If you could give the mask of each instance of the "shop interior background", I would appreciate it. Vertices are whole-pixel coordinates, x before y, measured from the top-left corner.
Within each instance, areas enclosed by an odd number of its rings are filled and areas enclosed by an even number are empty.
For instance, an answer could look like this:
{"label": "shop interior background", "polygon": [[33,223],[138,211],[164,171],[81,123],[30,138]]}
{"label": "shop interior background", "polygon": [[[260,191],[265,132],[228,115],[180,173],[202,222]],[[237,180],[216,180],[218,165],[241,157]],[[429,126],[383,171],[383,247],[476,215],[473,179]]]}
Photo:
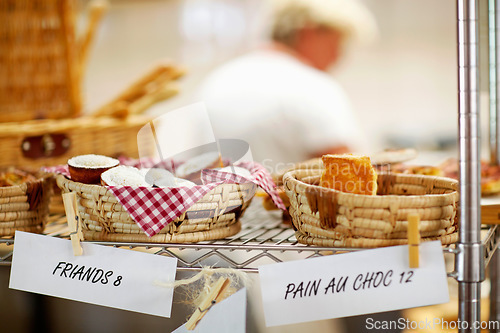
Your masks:
{"label": "shop interior background", "polygon": [[[458,119],[457,112],[456,5],[454,0],[363,0],[376,17],[379,29],[379,38],[369,45],[352,45],[337,67],[330,72],[345,89],[361,124],[373,144],[373,150],[404,146],[412,146],[425,150],[448,148],[456,143]],[[96,109],[146,71],[159,59],[171,59],[189,70],[181,84],[181,93],[176,97],[153,108],[150,112],[162,112],[191,103],[190,93],[199,81],[214,67],[262,43],[266,20],[264,6],[265,0],[110,0],[111,6],[101,25],[91,53],[84,81],[83,91],[86,111]],[[488,111],[487,75],[482,75],[482,110]],[[487,60],[487,39],[483,38],[482,60]],[[482,30],[487,29],[487,20],[483,20]],[[487,124],[487,115],[482,117],[483,124]],[[81,1],[83,8],[87,1]]]}
{"label": "shop interior background", "polygon": [[[456,0],[363,0],[375,15],[379,26],[379,39],[371,45],[351,48],[338,67],[330,73],[344,86],[361,124],[374,144],[374,150],[397,146],[413,146],[421,150],[447,149],[446,154],[456,152],[457,120]],[[112,98],[161,59],[171,59],[174,63],[186,66],[188,72],[181,82],[181,91],[178,96],[154,108],[151,112],[164,112],[190,103],[189,93],[211,69],[229,59],[245,52],[261,42],[266,17],[261,11],[264,0],[108,0],[110,5],[98,31],[90,56],[82,88],[86,111],[92,111]],[[0,311],[3,328],[10,332],[28,332],[41,321],[49,321],[55,332],[66,332],[69,325],[78,325],[91,331],[104,330],[108,332],[168,331],[181,325],[186,314],[174,305],[173,318],[168,320],[85,304],[7,290],[9,267],[1,267]],[[487,129],[488,94],[487,75],[482,75],[481,104],[483,129]],[[483,38],[481,55],[483,74],[487,69],[487,52],[484,47],[487,43]],[[85,8],[89,1],[79,0],[80,7]],[[483,143],[487,142],[487,131],[483,130]],[[85,20],[83,13],[78,21],[83,24]]]}

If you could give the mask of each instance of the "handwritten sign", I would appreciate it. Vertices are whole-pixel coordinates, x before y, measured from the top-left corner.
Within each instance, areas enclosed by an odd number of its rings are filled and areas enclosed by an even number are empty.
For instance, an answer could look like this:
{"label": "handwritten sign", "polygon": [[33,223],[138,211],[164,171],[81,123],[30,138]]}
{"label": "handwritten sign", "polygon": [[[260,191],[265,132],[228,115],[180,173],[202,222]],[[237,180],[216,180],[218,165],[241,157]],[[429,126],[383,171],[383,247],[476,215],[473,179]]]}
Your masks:
{"label": "handwritten sign", "polygon": [[408,246],[398,246],[353,252],[349,253],[261,266],[259,272],[265,317],[267,326],[274,326],[387,311],[449,302],[449,297],[447,279],[441,242],[424,242],[420,246],[420,268],[410,269],[408,259]]}
{"label": "handwritten sign", "polygon": [[190,332],[199,333],[244,333],[246,328],[246,289],[244,288],[227,298],[211,307],[206,314],[197,325],[194,330],[190,331],[183,325],[171,333],[186,333]]}
{"label": "handwritten sign", "polygon": [[24,232],[16,231],[9,288],[16,289],[121,309],[164,317],[170,317],[173,294],[173,288],[161,287],[158,282],[173,282],[175,278],[177,260],[172,258],[94,244],[82,243],[83,251],[83,256],[73,256],[71,241],[67,240]]}

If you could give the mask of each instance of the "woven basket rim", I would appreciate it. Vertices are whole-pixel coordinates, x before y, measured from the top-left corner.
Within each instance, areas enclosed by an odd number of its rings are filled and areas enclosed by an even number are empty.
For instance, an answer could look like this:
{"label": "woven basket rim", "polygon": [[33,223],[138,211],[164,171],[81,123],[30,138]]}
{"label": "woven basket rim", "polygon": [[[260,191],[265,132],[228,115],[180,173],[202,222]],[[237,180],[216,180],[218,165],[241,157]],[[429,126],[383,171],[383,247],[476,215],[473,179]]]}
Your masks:
{"label": "woven basket rim", "polygon": [[[130,223],[136,225],[129,213],[119,204],[120,210],[107,212],[105,206],[91,207],[83,204],[83,199],[77,204],[80,212],[84,225],[91,224],[103,227],[103,231],[95,232],[84,226],[84,236],[86,240],[88,234],[95,240],[124,239],[133,239],[138,236],[142,241],[155,243],[167,238],[171,242],[196,242],[206,240],[218,239],[238,232],[240,228],[235,229],[239,224],[239,216],[248,206],[253,196],[243,201],[246,192],[253,190],[257,185],[251,182],[242,184],[230,183],[223,183],[214,188],[206,194],[210,201],[202,202],[204,197],[197,201],[184,213],[165,227],[170,229],[166,232],[161,232],[153,236],[149,237],[142,233],[128,232],[124,229],[119,232],[115,231],[115,225],[111,230],[107,230],[109,223],[120,222],[124,224]],[[115,197],[110,189],[101,185],[85,184],[72,181],[60,173],[55,176],[57,185],[63,192],[70,191],[75,191],[78,197],[83,198],[84,194],[98,197],[105,204],[110,204],[115,207],[116,202],[105,201]],[[209,205],[220,204],[220,199],[224,200],[223,207],[219,214],[228,214],[232,215],[231,221],[219,218],[215,215],[210,215],[210,211],[215,209]],[[224,206],[233,195],[239,196],[241,202],[237,205],[242,209],[237,212],[230,206]],[[100,210],[95,217],[89,215],[88,209]],[[230,194],[226,199],[223,193],[211,193],[217,189]],[[208,215],[198,216],[196,212],[208,212]],[[186,230],[181,230],[183,224],[187,226]],[[103,211],[107,215],[100,215]],[[197,216],[189,216],[193,213]],[[214,214],[218,211],[216,207]],[[198,228],[201,224],[203,228]],[[220,231],[224,233],[219,235]]]}
{"label": "woven basket rim", "polygon": [[[409,200],[424,197],[436,197],[434,198],[443,197],[450,198],[455,196],[459,193],[457,188],[448,193],[440,194],[426,194],[418,195],[414,194],[406,195],[396,195],[392,194],[386,195],[368,195],[349,193],[316,185],[309,184],[296,177],[297,173],[302,172],[307,172],[309,176],[315,175],[323,169],[295,169],[285,173],[283,177],[283,184],[288,180],[300,184],[306,187],[318,189],[330,193],[336,193],[345,197],[354,199],[359,198],[369,198],[373,200],[386,200],[407,198]],[[379,173],[379,175],[387,175],[394,176],[398,179],[424,178],[429,179],[433,179],[449,183],[458,186],[458,181],[454,179],[446,177],[410,174],[388,173]]]}
{"label": "woven basket rim", "polygon": [[97,184],[87,184],[74,181],[66,177],[65,175],[56,173],[55,176],[56,180],[60,180],[66,183],[71,184],[79,184],[80,188],[83,190],[91,192],[96,189],[98,189],[102,188],[106,189],[106,193],[108,193],[111,195],[113,195],[111,191],[105,186]]}
{"label": "woven basket rim", "polygon": [[0,187],[0,196],[4,197],[7,196],[19,196],[21,191],[25,193],[29,184],[38,183],[43,183],[48,178],[52,176],[50,173],[46,173],[41,171],[33,174],[36,178],[37,179],[25,182],[24,182],[20,184],[8,186],[4,186]]}
{"label": "woven basket rim", "polygon": [[104,241],[127,242],[140,242],[161,244],[164,243],[189,243],[202,242],[222,239],[236,234],[241,231],[241,221],[236,219],[235,223],[225,227],[201,231],[196,231],[185,233],[176,233],[172,234],[166,233],[159,233],[151,237],[149,237],[144,234],[118,233],[110,233],[87,230],[83,230],[84,239],[88,241]]}
{"label": "woven basket rim", "polygon": [[[316,237],[304,234],[299,231],[295,231],[295,236],[298,242],[309,245],[329,247],[333,245],[335,247],[343,247],[353,249],[363,249],[381,247],[403,245],[407,244],[406,240],[400,239],[374,239],[359,237],[358,238],[352,237],[347,237],[343,239],[339,239]],[[440,236],[421,238],[421,242],[440,240],[442,245],[450,245],[457,242],[459,232],[457,231],[452,233]],[[353,246],[350,244],[355,244],[358,246]]]}
{"label": "woven basket rim", "polygon": [[108,126],[124,124],[124,123],[132,125],[143,124],[154,119],[152,116],[139,114],[137,115],[130,115],[125,118],[107,117],[95,117],[85,116],[73,118],[59,119],[36,119],[19,122],[8,122],[0,123],[0,137],[4,137],[16,135],[20,135],[24,136],[29,135],[35,135],[49,133],[54,133],[67,131],[72,129],[93,128],[100,126]]}
{"label": "woven basket rim", "polygon": [[[54,174],[57,181],[61,181],[70,185],[70,186],[74,184],[78,184],[79,188],[84,192],[94,192],[98,191],[100,196],[109,196],[114,197],[113,193],[107,186],[96,184],[87,184],[73,181],[65,176],[61,174]],[[230,186],[234,185],[245,186],[245,185],[252,186],[257,186],[253,183],[239,183],[238,184],[232,183],[223,183],[217,186]],[[101,193],[104,189],[105,191]]]}

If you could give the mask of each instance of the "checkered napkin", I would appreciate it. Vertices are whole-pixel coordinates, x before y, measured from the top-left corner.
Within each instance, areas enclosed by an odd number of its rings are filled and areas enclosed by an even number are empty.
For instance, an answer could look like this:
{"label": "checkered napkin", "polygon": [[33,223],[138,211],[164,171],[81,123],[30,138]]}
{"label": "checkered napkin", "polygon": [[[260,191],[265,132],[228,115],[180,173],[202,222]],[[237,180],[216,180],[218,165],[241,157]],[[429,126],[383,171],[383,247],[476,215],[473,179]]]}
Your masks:
{"label": "checkered napkin", "polygon": [[67,177],[68,178],[70,178],[70,174],[67,165],[57,165],[59,166],[44,167],[43,166],[42,171],[50,173],[54,173],[61,174]]}
{"label": "checkered napkin", "polygon": [[[267,170],[259,163],[239,163],[238,166],[248,169],[252,175],[247,178],[235,174],[209,169],[203,170],[202,175],[203,185],[199,185],[191,187],[162,188],[144,187],[120,186],[107,186],[141,229],[150,237],[156,234],[169,223],[173,221],[185,212],[206,194],[216,187],[224,183],[246,183],[251,182],[261,187],[265,192],[269,194],[276,206],[281,209],[286,209],[276,190],[276,186]],[[58,166],[44,169],[49,172],[57,172],[69,176],[66,166]],[[122,163],[132,165],[134,163]]]}

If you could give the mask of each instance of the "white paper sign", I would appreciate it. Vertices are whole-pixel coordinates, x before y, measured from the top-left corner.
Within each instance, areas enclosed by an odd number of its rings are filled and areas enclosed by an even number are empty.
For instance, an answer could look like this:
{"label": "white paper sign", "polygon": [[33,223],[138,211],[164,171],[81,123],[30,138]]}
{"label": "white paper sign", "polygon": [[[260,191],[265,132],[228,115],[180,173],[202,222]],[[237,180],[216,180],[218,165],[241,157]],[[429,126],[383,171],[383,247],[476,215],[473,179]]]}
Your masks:
{"label": "white paper sign", "polygon": [[199,333],[244,333],[246,328],[246,289],[244,288],[224,300],[214,305],[199,322],[193,331],[188,331],[185,324],[174,331],[173,333],[186,333],[190,332]]}
{"label": "white paper sign", "polygon": [[408,249],[407,245],[368,250],[268,265],[259,267],[259,272],[265,317],[267,326],[273,326],[388,311],[449,302],[449,297],[447,279],[441,242],[435,241],[420,244],[420,267],[416,269],[409,269]]}
{"label": "white paper sign", "polygon": [[175,278],[177,260],[173,258],[93,244],[82,243],[83,251],[83,256],[73,256],[71,241],[52,237],[16,231],[9,287],[15,289],[121,309],[164,317],[170,317],[173,294],[173,289],[158,285],[158,282],[173,282]]}

